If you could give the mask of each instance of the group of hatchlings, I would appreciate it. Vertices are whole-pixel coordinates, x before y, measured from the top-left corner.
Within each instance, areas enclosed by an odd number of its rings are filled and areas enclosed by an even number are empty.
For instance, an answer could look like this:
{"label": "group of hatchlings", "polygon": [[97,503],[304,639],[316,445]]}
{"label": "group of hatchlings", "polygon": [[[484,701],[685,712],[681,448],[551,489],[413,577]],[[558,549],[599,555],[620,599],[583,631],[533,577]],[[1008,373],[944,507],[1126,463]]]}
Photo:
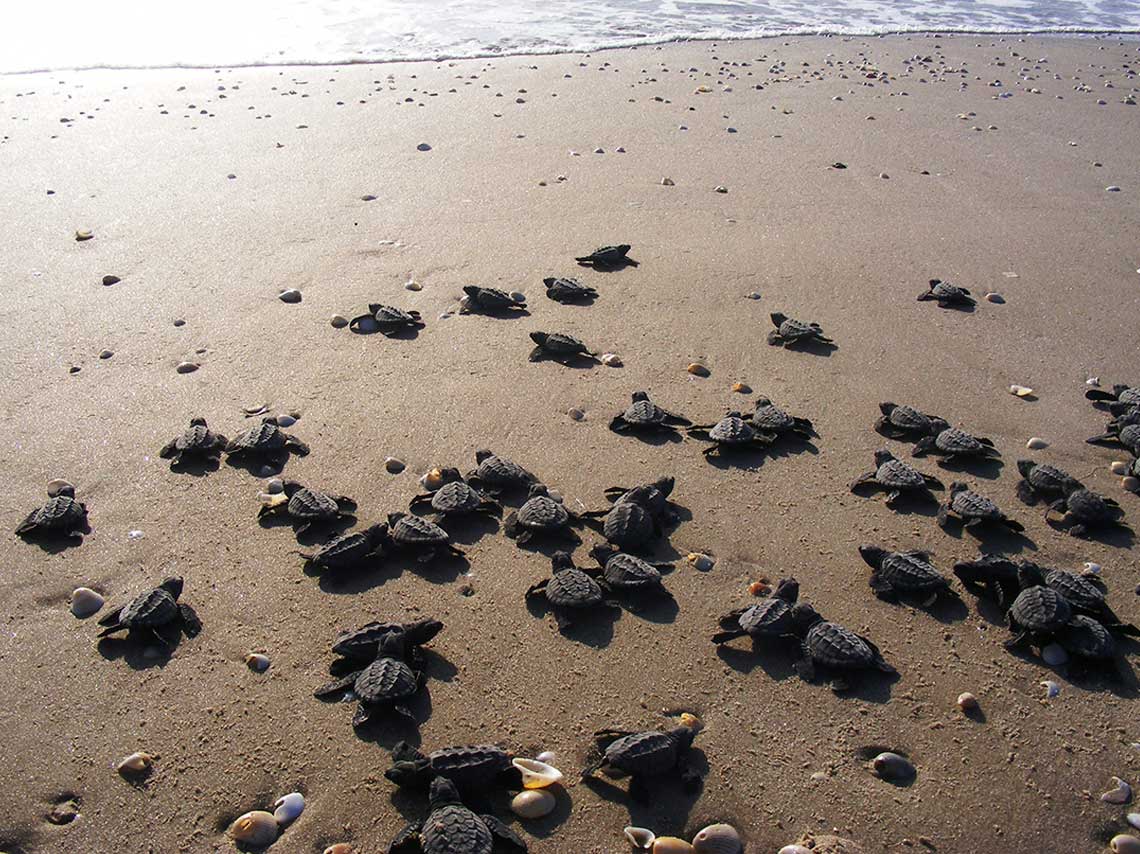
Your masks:
{"label": "group of hatchlings", "polygon": [[[474,513],[501,515],[503,495],[526,493],[526,499],[503,520],[504,532],[521,546],[533,539],[561,539],[571,548],[582,542],[574,527],[593,525],[605,539],[589,551],[597,567],[578,568],[568,550],[553,553],[551,575],[528,588],[526,599],[544,601],[563,632],[590,609],[619,607],[613,596],[668,595],[661,576],[672,567],[642,557],[678,518],[669,500],[674,487],[672,476],[639,486],[607,488],[608,508],[575,513],[524,467],[484,449],[475,452],[476,467],[464,477],[456,468],[435,468],[421,480],[427,491],[411,499],[408,512],[391,513],[384,522],[333,537],[301,557],[316,571],[349,571],[401,552],[420,562],[462,553],[438,521]],[[493,815],[473,811],[466,804],[484,804],[490,786],[519,790],[511,806],[522,817],[540,817],[555,807],[548,790],[563,774],[545,762],[513,756],[497,745],[452,746],[426,754],[402,742],[395,747],[386,776],[399,786],[428,792],[430,814],[397,834],[388,851],[486,854],[496,847],[526,851],[526,842]],[[1140,637],[1140,630],[1114,616],[1096,574],[1067,572],[992,553],[953,566],[963,586],[1005,608],[1012,636],[1006,646],[1058,644],[1080,666],[1115,662],[1115,634]],[[718,645],[746,636],[756,644],[794,642],[797,673],[809,681],[822,669],[839,692],[854,671],[896,672],[871,640],[825,618],[799,598],[799,583],[786,577],[753,603],[725,614],[711,640]],[[342,635],[333,644],[335,680],[315,691],[316,697],[350,695],[359,703],[352,724],[361,727],[383,711],[415,719],[407,704],[423,686],[424,646],[444,628],[437,619],[404,622],[372,622]],[[713,424],[699,425],[659,406],[640,390],[608,426],[617,434],[684,433],[707,444],[706,457],[769,447],[778,441],[809,443],[816,435],[811,423],[759,396],[750,417],[732,411]],[[690,793],[702,784],[685,757],[702,724],[698,717],[682,712],[673,728],[634,732],[608,729],[596,732],[592,759],[581,774],[628,778],[630,799],[645,802],[652,779],[675,775]],[[306,455],[310,448],[268,416],[230,440],[198,418],[160,450],[173,468],[214,463],[223,455],[283,466],[290,453]],[[1054,466],[1019,459],[1018,497],[1029,506],[1044,498],[1074,537],[1122,523],[1120,507]],[[180,601],[183,579],[174,577],[103,613],[100,637],[122,631],[171,648],[170,629],[194,637],[202,626],[192,607]],[[964,466],[999,456],[992,443],[909,406],[884,403],[874,429],[888,438],[914,440],[913,457],[934,454]],[[924,551],[893,552],[865,543],[859,554],[872,568],[869,587],[881,599],[907,599],[924,608],[955,593]],[[355,501],[285,479],[264,500],[258,516],[287,518],[298,533],[354,517]],[[883,490],[889,507],[906,498],[929,501],[944,484],[884,449],[874,453],[874,467],[853,480],[851,491]],[[49,484],[49,502],[31,512],[15,531],[22,537],[83,537],[88,513],[69,483]],[[1113,415],[1104,433],[1088,440],[1120,444],[1140,458],[1140,389],[1116,385],[1110,393],[1093,387],[1085,395]],[[734,828],[718,823],[699,832],[691,843],[632,827],[624,832],[633,849],[662,853],[739,854],[743,844]],[[963,482],[953,482],[938,509],[937,522],[945,528],[953,515],[967,528],[997,524],[1018,535],[1024,528]],[[818,326],[773,313],[769,344],[834,347]],[[595,357],[571,336],[535,332],[532,359]],[[526,304],[500,291],[470,286],[464,310],[518,310]],[[419,316],[375,304],[354,326],[371,316],[382,332],[420,323]],[[854,842],[819,835],[784,849],[789,852],[857,852]],[[547,279],[548,295],[559,301],[590,300],[597,292],[570,279]],[[937,299],[941,305],[972,304],[968,291],[935,280],[921,299]],[[631,264],[627,246],[604,247],[578,262],[600,266]],[[259,840],[267,846],[276,838],[276,826]],[[1140,461],[1132,460],[1128,473],[1140,477]]]}

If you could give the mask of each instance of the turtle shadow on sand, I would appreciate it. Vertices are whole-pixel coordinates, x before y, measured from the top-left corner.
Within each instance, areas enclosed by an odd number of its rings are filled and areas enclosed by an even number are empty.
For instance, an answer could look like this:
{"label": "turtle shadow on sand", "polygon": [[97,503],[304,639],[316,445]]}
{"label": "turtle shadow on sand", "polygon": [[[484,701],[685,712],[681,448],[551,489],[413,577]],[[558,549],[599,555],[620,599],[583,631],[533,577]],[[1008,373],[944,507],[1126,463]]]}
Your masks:
{"label": "turtle shadow on sand", "polygon": [[221,466],[220,460],[216,457],[192,456],[188,455],[169,465],[169,470],[176,474],[197,477],[202,477],[219,470]]}
{"label": "turtle shadow on sand", "polygon": [[417,747],[421,744],[420,728],[429,720],[432,714],[433,706],[429,688],[426,680],[424,685],[404,703],[412,715],[411,719],[395,712],[377,712],[367,723],[355,727],[350,723],[352,710],[357,702],[331,699],[323,699],[319,701],[334,705],[342,706],[345,714],[344,726],[352,729],[356,737],[361,741],[381,746],[389,752],[399,742],[404,741]]}
{"label": "turtle shadow on sand", "polygon": [[861,499],[872,501],[877,501],[890,511],[900,516],[907,516],[916,515],[931,518],[936,516],[941,502],[935,493],[903,492],[893,501],[889,503],[880,491],[876,497],[876,488],[871,484],[857,486],[851,489],[851,493]]}
{"label": "turtle shadow on sand", "polygon": [[768,448],[761,449],[755,448],[742,448],[727,450],[722,448],[717,454],[705,455],[705,461],[710,465],[720,470],[737,469],[744,471],[757,471],[762,467],[769,455]]}
{"label": "turtle shadow on sand", "polygon": [[964,540],[968,532],[985,551],[1001,554],[1017,554],[1023,551],[1038,552],[1036,543],[1023,533],[1014,532],[1004,526],[983,523],[967,527],[958,519],[950,518],[945,527],[941,527],[942,533],[955,539]]}
{"label": "turtle shadow on sand", "polygon": [[285,527],[290,527],[294,529],[296,539],[299,544],[306,545],[317,545],[322,544],[335,537],[344,533],[358,523],[355,517],[345,516],[327,520],[312,521],[310,525],[303,531],[297,530],[304,526],[305,520],[282,515],[264,515],[257,520],[261,528],[270,529]]}
{"label": "turtle shadow on sand", "polygon": [[500,527],[500,521],[498,517],[482,513],[473,513],[460,517],[439,519],[437,523],[448,532],[453,542],[465,545],[471,545],[477,542],[485,536],[491,536],[497,533]]}
{"label": "turtle shadow on sand", "polygon": [[833,342],[822,342],[817,339],[804,339],[783,345],[784,349],[794,353],[800,353],[823,357],[830,357],[834,352],[838,351],[839,346]]}
{"label": "turtle shadow on sand", "polygon": [[[973,477],[989,480],[994,480],[999,478],[1004,465],[1003,461],[996,457],[987,457],[983,458],[975,457],[960,457],[956,459],[937,458],[937,466],[946,471],[966,473]],[[925,459],[927,457],[921,456],[917,460]]]}
{"label": "turtle shadow on sand", "polygon": [[710,770],[706,755],[700,747],[690,746],[685,754],[687,766],[701,778],[701,785],[689,792],[677,778],[668,776],[645,781],[646,796],[642,801],[631,796],[625,786],[626,780],[615,781],[600,775],[592,775],[582,780],[581,784],[598,796],[615,804],[624,804],[628,809],[631,826],[651,827],[660,835],[683,832],[690,813],[703,792],[703,782]]}
{"label": "turtle shadow on sand", "polygon": [[544,597],[534,596],[527,599],[526,606],[531,615],[547,623],[551,631],[556,632],[566,639],[597,649],[603,649],[609,645],[613,638],[614,631],[613,627],[622,615],[622,608],[602,605],[588,608],[574,609],[572,613],[566,611],[573,623],[567,627],[558,627],[553,617],[551,608]]}
{"label": "turtle shadow on sand", "polygon": [[[1135,533],[1131,527],[1123,523],[1112,526],[1092,528],[1080,536],[1073,535],[1072,539],[1076,542],[1082,540],[1090,540],[1105,545],[1120,548],[1131,548],[1135,541]],[[1046,524],[1052,529],[1061,533],[1068,533],[1067,527],[1061,519],[1051,518],[1046,520]]]}
{"label": "turtle shadow on sand", "polygon": [[427,679],[438,682],[449,683],[453,681],[458,672],[456,666],[447,658],[433,649],[423,648],[424,660],[423,671]]}
{"label": "turtle shadow on sand", "polygon": [[795,637],[775,638],[753,639],[749,648],[719,644],[716,648],[716,656],[734,670],[744,675],[749,674],[757,668],[762,669],[769,678],[778,682],[797,677],[795,661],[799,653],[800,642]]}
{"label": "turtle shadow on sand", "polygon": [[432,584],[446,584],[456,581],[459,577],[468,573],[470,569],[470,563],[466,558],[455,555],[439,553],[430,560],[421,562],[406,554],[398,553],[380,561],[391,568],[413,573]]}
{"label": "turtle shadow on sand", "polygon": [[142,671],[154,668],[162,668],[168,663],[186,635],[180,627],[168,625],[157,629],[168,643],[165,647],[155,642],[153,638],[144,639],[130,635],[114,637],[112,636],[100,638],[96,645],[99,654],[108,661],[123,659],[132,670]]}
{"label": "turtle shadow on sand", "polygon": [[419,335],[422,327],[408,326],[403,326],[393,330],[386,330],[370,325],[365,328],[360,323],[347,327],[353,335],[367,336],[380,335],[391,340],[406,341],[415,340]]}
{"label": "turtle shadow on sand", "polygon": [[928,615],[940,623],[947,624],[960,622],[968,616],[970,611],[965,601],[953,589],[949,589],[928,605],[918,601],[913,597],[907,597],[903,596],[891,598],[878,597],[883,601],[893,606],[900,607],[909,607]]}
{"label": "turtle shadow on sand", "polygon": [[1057,678],[1071,686],[1090,693],[1108,693],[1123,699],[1134,699],[1140,695],[1140,684],[1127,658],[1140,650],[1140,645],[1135,640],[1116,636],[1117,651],[1113,659],[1106,661],[1089,661],[1073,657],[1065,664],[1053,667],[1046,664],[1037,648],[1017,647],[1006,650],[1007,654],[1036,668],[1041,681],[1047,678]]}
{"label": "turtle shadow on sand", "polygon": [[318,579],[318,587],[322,592],[335,595],[354,595],[379,587],[401,575],[401,570],[394,568],[379,558],[375,558],[361,566],[341,569],[323,569],[307,564],[303,569],[304,574],[309,577]]}
{"label": "turtle shadow on sand", "polygon": [[765,455],[773,459],[780,459],[795,456],[806,453],[815,456],[819,456],[820,450],[813,440],[792,435],[786,435],[778,438],[779,439],[765,450]]}
{"label": "turtle shadow on sand", "polygon": [[629,430],[619,435],[623,435],[634,439],[644,444],[652,446],[661,446],[669,444],[678,444],[684,441],[684,437],[680,433],[675,431],[661,430],[651,432],[646,430]]}
{"label": "turtle shadow on sand", "polygon": [[462,311],[457,313],[462,317],[474,316],[483,317],[495,320],[511,320],[523,318],[531,316],[531,312],[525,307],[508,308],[497,310],[485,307],[481,307],[476,310]]}
{"label": "turtle shadow on sand", "polygon": [[541,347],[534,347],[528,356],[528,361],[532,363],[554,362],[568,368],[580,370],[589,370],[597,367],[600,363],[597,357],[580,354],[563,354],[559,356],[550,353]]}
{"label": "turtle shadow on sand", "polygon": [[226,465],[232,468],[241,470],[258,479],[263,480],[268,477],[273,477],[281,475],[285,468],[291,455],[287,453],[274,456],[259,456],[255,455],[227,456]]}
{"label": "turtle shadow on sand", "polygon": [[17,535],[23,542],[36,546],[44,553],[50,555],[56,555],[73,548],[77,548],[83,544],[85,537],[91,534],[93,529],[85,520],[83,526],[76,529],[82,532],[82,536],[68,536],[59,534],[41,533]]}
{"label": "turtle shadow on sand", "polygon": [[621,608],[635,618],[657,624],[670,624],[674,622],[680,609],[675,597],[668,591],[653,593],[641,593],[633,592],[627,595],[620,596]]}

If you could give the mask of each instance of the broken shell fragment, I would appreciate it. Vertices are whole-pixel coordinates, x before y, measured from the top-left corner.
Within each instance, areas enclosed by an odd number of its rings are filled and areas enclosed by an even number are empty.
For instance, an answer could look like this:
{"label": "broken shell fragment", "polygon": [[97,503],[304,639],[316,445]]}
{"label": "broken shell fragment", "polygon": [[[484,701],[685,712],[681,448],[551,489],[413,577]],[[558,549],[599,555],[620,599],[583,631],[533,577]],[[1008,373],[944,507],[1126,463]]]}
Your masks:
{"label": "broken shell fragment", "polygon": [[384,463],[385,467],[388,472],[392,474],[397,474],[401,472],[406,468],[406,464],[397,458],[393,457],[386,457]]}
{"label": "broken shell fragment", "polygon": [[1126,475],[1130,467],[1130,463],[1123,461],[1114,461],[1110,467],[1112,473],[1116,475]]}
{"label": "broken shell fragment", "polygon": [[732,385],[731,390],[733,393],[748,394],[753,390],[746,384],[742,382],[737,382]]}
{"label": "broken shell fragment", "polygon": [[549,764],[552,764],[556,758],[554,751],[543,751],[535,757],[537,761]]}
{"label": "broken shell fragment", "polygon": [[660,183],[664,186],[674,186],[675,182],[671,178],[667,177],[663,177]]}
{"label": "broken shell fragment", "polygon": [[1040,683],[1046,690],[1046,698],[1051,699],[1057,697],[1060,692],[1060,685],[1052,680],[1047,680]]}
{"label": "broken shell fragment", "polygon": [[957,697],[957,706],[964,712],[969,712],[977,709],[979,704],[977,699],[972,693],[964,692]]}
{"label": "broken shell fragment", "polygon": [[287,289],[278,294],[278,298],[282,301],[288,303],[299,303],[302,299],[302,293],[297,289]]}
{"label": "broken shell fragment", "polygon": [[655,841],[652,848],[653,854],[691,854],[694,850],[693,846],[686,841],[677,837],[668,837],[658,837]]}
{"label": "broken shell fragment", "polygon": [[564,775],[559,770],[546,763],[528,759],[516,758],[512,760],[512,765],[519,770],[522,776],[522,781],[524,789],[541,789],[562,781]]}
{"label": "broken shell fragment", "polygon": [[634,851],[646,851],[651,850],[656,839],[655,834],[650,829],[632,826],[628,826],[623,829],[623,834],[629,842]]}
{"label": "broken shell fragment", "polygon": [[715,559],[709,555],[701,553],[689,553],[685,559],[700,571],[709,571],[715,564]]}
{"label": "broken shell fragment", "polygon": [[80,229],[75,232],[75,240],[80,242],[92,239],[94,235],[92,231],[88,229]]}
{"label": "broken shell fragment", "polygon": [[913,778],[916,774],[916,770],[913,764],[905,757],[899,754],[891,752],[883,752],[874,757],[871,764],[873,774],[881,779],[889,781],[901,781]]}
{"label": "broken shell fragment", "polygon": [[147,773],[151,768],[155,759],[153,755],[141,751],[130,754],[119,761],[116,765],[116,769],[120,775],[127,776],[138,776]]}
{"label": "broken shell fragment", "polygon": [[812,850],[797,844],[792,844],[782,847],[777,854],[813,854]]}
{"label": "broken shell fragment", "polygon": [[693,838],[692,847],[695,854],[740,854],[742,847],[742,841],[738,832],[730,825],[722,823],[707,826],[698,832]]}
{"label": "broken shell fragment", "polygon": [[606,353],[602,355],[600,360],[602,364],[611,367],[621,367],[623,363],[621,359],[617,354],[611,353]]}
{"label": "broken shell fragment", "polygon": [[1026,442],[1026,447],[1031,450],[1039,450],[1047,448],[1049,444],[1047,441],[1039,437],[1032,437]]}
{"label": "broken shell fragment", "polygon": [[1140,854],[1140,839],[1134,836],[1127,834],[1119,834],[1111,839],[1109,844],[1110,850],[1116,854]]}
{"label": "broken shell fragment", "polygon": [[1082,574],[1087,575],[1099,575],[1102,569],[1101,565],[1094,562],[1088,561],[1083,564],[1083,570]]}
{"label": "broken shell fragment", "polygon": [[279,825],[283,827],[289,824],[298,818],[304,810],[305,803],[304,796],[298,792],[292,792],[278,799],[274,804],[273,816]]}
{"label": "broken shell fragment", "polygon": [[274,816],[266,811],[257,810],[246,813],[238,817],[229,827],[226,832],[229,837],[235,841],[255,848],[268,846],[277,839],[280,828]]}
{"label": "broken shell fragment", "polygon": [[510,808],[516,815],[526,819],[537,819],[549,814],[556,805],[555,797],[549,792],[544,789],[523,790],[513,798],[510,804]]}
{"label": "broken shell fragment", "polygon": [[769,595],[771,588],[769,584],[762,580],[758,580],[749,584],[748,591],[751,595],[760,597]]}
{"label": "broken shell fragment", "polygon": [[995,304],[1005,304],[1005,299],[1001,294],[996,292],[989,292],[985,294],[985,299],[989,302]]}
{"label": "broken shell fragment", "polygon": [[1016,396],[1024,398],[1033,395],[1034,391],[1032,388],[1013,383],[1009,388],[1009,392]]}
{"label": "broken shell fragment", "polygon": [[270,666],[270,660],[268,656],[260,653],[251,653],[246,655],[244,660],[251,671],[258,672],[265,672]]}
{"label": "broken shell fragment", "polygon": [[199,369],[200,366],[197,363],[189,361],[181,361],[176,367],[176,371],[181,374],[186,374],[191,373]]}
{"label": "broken shell fragment", "polygon": [[1132,796],[1132,789],[1128,782],[1118,777],[1113,776],[1110,781],[1114,788],[1105,792],[1100,796],[1100,800],[1107,803],[1118,804],[1126,804],[1131,802]]}
{"label": "broken shell fragment", "polygon": [[690,374],[701,377],[708,377],[710,373],[709,369],[705,366],[703,364],[694,362],[688,365],[687,370]]}
{"label": "broken shell fragment", "polygon": [[71,596],[70,609],[73,615],[81,620],[97,613],[103,606],[105,600],[98,592],[86,587],[79,587],[74,590]]}
{"label": "broken shell fragment", "polygon": [[570,409],[567,413],[570,418],[575,421],[580,421],[584,420],[586,416],[583,410],[575,407]]}
{"label": "broken shell fragment", "polygon": [[1126,815],[1126,820],[1133,828],[1140,829],[1140,813],[1134,812]]}

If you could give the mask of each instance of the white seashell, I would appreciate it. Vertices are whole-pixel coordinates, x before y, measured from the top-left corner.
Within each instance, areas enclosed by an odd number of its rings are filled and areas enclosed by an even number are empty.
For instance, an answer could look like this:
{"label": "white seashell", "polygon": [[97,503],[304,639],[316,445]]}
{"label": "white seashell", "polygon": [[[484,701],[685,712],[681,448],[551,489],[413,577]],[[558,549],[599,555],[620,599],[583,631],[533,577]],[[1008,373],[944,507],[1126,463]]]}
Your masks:
{"label": "white seashell", "polygon": [[715,564],[715,559],[710,555],[699,553],[689,553],[686,559],[696,568],[701,571],[707,571],[713,568]]}
{"label": "white seashell", "polygon": [[1115,854],[1140,854],[1140,839],[1134,836],[1126,834],[1119,834],[1111,839],[1109,845],[1111,851]]}
{"label": "white seashell", "polygon": [[898,781],[912,779],[916,774],[916,770],[913,764],[905,757],[893,752],[883,752],[872,759],[872,772],[879,778],[890,781]]}
{"label": "white seashell", "polygon": [[1041,681],[1040,685],[1046,688],[1046,698],[1051,699],[1057,697],[1060,693],[1061,689],[1059,684],[1051,680]]}
{"label": "white seashell", "polygon": [[357,854],[356,849],[349,843],[340,842],[329,846],[324,850],[323,854]]}
{"label": "white seashell", "polygon": [[345,317],[339,314],[333,314],[330,319],[330,324],[335,328],[343,328],[349,325],[349,320]]}
{"label": "white seashell", "polygon": [[1090,377],[1085,381],[1086,386],[1093,387],[1100,387],[1100,382],[1099,377]]}
{"label": "white seashell", "polygon": [[649,829],[633,826],[626,826],[623,831],[625,837],[635,851],[647,851],[651,849],[656,839],[655,834]]}
{"label": "white seashell", "polygon": [[602,355],[601,360],[602,364],[611,367],[621,367],[623,363],[621,359],[618,355],[611,353],[606,353]]}
{"label": "white seashell", "polygon": [[1100,800],[1107,803],[1118,804],[1126,804],[1131,802],[1132,798],[1132,789],[1128,782],[1118,777],[1113,776],[1110,781],[1116,787],[1100,795]]}
{"label": "white seashell", "polygon": [[800,845],[796,844],[793,844],[782,847],[777,854],[813,854],[812,850]]}
{"label": "white seashell", "polygon": [[246,655],[244,660],[250,670],[257,672],[265,672],[270,666],[270,660],[268,656],[260,653],[251,653]]}
{"label": "white seashell", "polygon": [[125,776],[136,776],[144,774],[149,771],[153,764],[155,757],[148,753],[139,751],[131,754],[118,761],[115,767],[119,774]]}
{"label": "white seashell", "polygon": [[1046,664],[1052,667],[1060,666],[1066,663],[1069,659],[1067,652],[1059,644],[1053,643],[1045,646],[1041,651],[1042,658]]}
{"label": "white seashell", "polygon": [[177,364],[176,371],[181,374],[185,374],[193,372],[199,369],[200,366],[196,363],[191,361],[182,361]]}
{"label": "white seashell", "polygon": [[1009,387],[1009,392],[1014,395],[1020,397],[1028,397],[1034,393],[1033,389],[1028,387],[1017,384],[1014,384]]}
{"label": "white seashell", "polygon": [[414,280],[410,280],[404,284],[404,289],[411,291],[418,291],[422,290],[422,285]]}
{"label": "white seashell", "polygon": [[957,697],[957,706],[964,712],[972,711],[978,708],[978,700],[972,693],[964,692]]}
{"label": "white seashell", "polygon": [[1132,476],[1126,476],[1121,479],[1121,485],[1123,489],[1132,492],[1140,491],[1140,478]]}
{"label": "white seashell", "polygon": [[556,759],[556,755],[554,751],[545,751],[540,753],[535,757],[537,761],[549,764],[552,764]]}
{"label": "white seashell", "polygon": [[103,607],[105,600],[98,592],[86,587],[79,587],[74,590],[71,596],[70,609],[73,615],[80,619],[84,619],[95,614]]}
{"label": "white seashell", "polygon": [[521,291],[515,291],[510,293],[511,298],[517,302],[525,302],[526,297]]}
{"label": "white seashell", "polygon": [[1083,563],[1084,572],[1081,574],[1094,575],[1099,575],[1102,570],[1102,566],[1092,561]]}
{"label": "white seashell", "polygon": [[[1120,192],[1120,187],[1115,185],[1111,185],[1104,188],[1108,192]],[[1098,101],[1098,104],[1103,104],[1103,101]]]}
{"label": "white seashell", "polygon": [[397,474],[401,472],[406,468],[406,464],[397,458],[393,457],[385,457],[384,464],[387,471],[392,474]]}
{"label": "white seashell", "polygon": [[675,182],[671,178],[667,177],[663,177],[660,183],[664,186],[674,186]]}
{"label": "white seashell", "polygon": [[686,841],[677,837],[670,837],[659,837],[655,840],[652,850],[653,854],[691,854],[694,850],[693,846]]}
{"label": "white seashell", "polygon": [[1039,450],[1047,448],[1049,444],[1047,441],[1039,437],[1032,437],[1026,442],[1026,447],[1031,450]]}
{"label": "white seashell", "polygon": [[743,845],[739,833],[730,825],[722,823],[707,826],[698,832],[693,838],[692,845],[695,854],[740,854]]}
{"label": "white seashell", "polygon": [[137,530],[130,530],[128,533],[128,539],[135,540],[140,539],[144,537],[144,532],[136,529]]}
{"label": "white seashell", "polygon": [[302,299],[302,293],[297,289],[287,289],[278,294],[278,298],[282,301],[288,303],[299,303]]}
{"label": "white seashell", "polygon": [[75,240],[82,242],[90,239],[94,236],[92,231],[89,229],[80,229],[75,232]]}
{"label": "white seashell", "polygon": [[719,185],[714,188],[714,192],[724,194],[728,193],[728,189],[723,185]]}
{"label": "white seashell", "polygon": [[275,803],[273,815],[278,824],[284,827],[298,818],[304,810],[305,804],[304,796],[298,792],[293,792],[279,798]]}
{"label": "white seashell", "polygon": [[113,351],[108,349],[104,349],[99,352],[98,357],[103,360],[110,359],[114,355]]}
{"label": "white seashell", "polygon": [[277,423],[279,427],[286,428],[295,424],[297,419],[287,413],[281,413],[276,416]]}
{"label": "white seashell", "polygon": [[1110,467],[1111,472],[1116,475],[1126,475],[1131,465],[1127,462],[1121,461],[1114,461]]}
{"label": "white seashell", "polygon": [[562,781],[564,775],[559,770],[548,764],[540,761],[520,758],[512,759],[512,765],[521,772],[524,789],[540,789]]}
{"label": "white seashell", "polygon": [[277,839],[280,829],[276,820],[272,814],[261,810],[254,810],[246,813],[238,817],[229,827],[226,832],[229,837],[235,841],[256,848],[266,847]]}
{"label": "white seashell", "polygon": [[1127,814],[1126,818],[1127,823],[1135,828],[1140,829],[1140,813],[1135,812]]}
{"label": "white seashell", "polygon": [[49,497],[55,497],[67,490],[74,491],[75,487],[67,480],[61,478],[57,478],[48,482],[47,487],[47,493]]}
{"label": "white seashell", "polygon": [[549,814],[556,807],[556,799],[552,794],[544,789],[533,789],[520,792],[511,800],[510,807],[515,814],[526,819],[537,819]]}

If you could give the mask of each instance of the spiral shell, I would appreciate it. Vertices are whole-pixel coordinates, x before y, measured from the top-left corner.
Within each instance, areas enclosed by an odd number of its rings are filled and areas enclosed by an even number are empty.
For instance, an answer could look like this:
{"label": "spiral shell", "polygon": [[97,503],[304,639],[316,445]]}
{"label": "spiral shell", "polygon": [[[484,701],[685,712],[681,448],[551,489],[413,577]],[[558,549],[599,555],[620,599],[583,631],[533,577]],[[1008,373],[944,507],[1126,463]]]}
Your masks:
{"label": "spiral shell", "polygon": [[698,832],[693,838],[692,845],[695,854],[740,854],[742,847],[742,841],[738,832],[730,825],[722,823],[707,826]]}
{"label": "spiral shell", "polygon": [[265,811],[255,810],[246,813],[238,817],[229,827],[226,832],[229,837],[235,841],[253,847],[266,847],[276,840],[279,832],[279,826],[273,815]]}

